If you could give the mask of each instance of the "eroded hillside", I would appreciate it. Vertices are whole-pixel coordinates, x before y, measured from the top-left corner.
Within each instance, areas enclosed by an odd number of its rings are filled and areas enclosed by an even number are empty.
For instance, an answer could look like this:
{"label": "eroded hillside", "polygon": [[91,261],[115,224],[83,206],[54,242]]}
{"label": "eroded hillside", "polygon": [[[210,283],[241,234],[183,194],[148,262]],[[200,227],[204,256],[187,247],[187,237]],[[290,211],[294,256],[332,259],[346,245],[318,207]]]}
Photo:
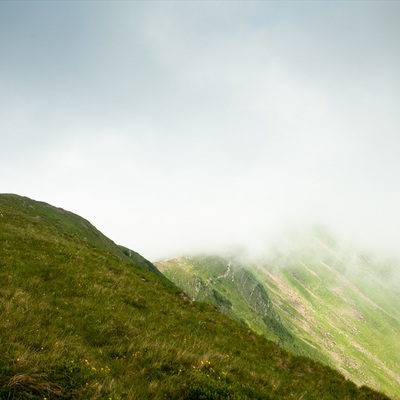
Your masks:
{"label": "eroded hillside", "polygon": [[[157,266],[168,277],[195,299],[207,301],[220,307],[221,311],[243,323],[289,350],[325,362],[359,384],[366,384],[400,398],[400,314],[397,305],[400,301],[400,287],[397,273],[399,264],[395,260],[381,259],[341,246],[330,236],[319,232],[299,241],[301,246],[278,248],[262,261],[253,262],[237,257],[202,256],[177,258],[159,262]],[[239,277],[245,275],[253,277],[244,286]],[[264,307],[260,307],[260,299],[264,299]],[[262,296],[254,294],[263,292]]]}

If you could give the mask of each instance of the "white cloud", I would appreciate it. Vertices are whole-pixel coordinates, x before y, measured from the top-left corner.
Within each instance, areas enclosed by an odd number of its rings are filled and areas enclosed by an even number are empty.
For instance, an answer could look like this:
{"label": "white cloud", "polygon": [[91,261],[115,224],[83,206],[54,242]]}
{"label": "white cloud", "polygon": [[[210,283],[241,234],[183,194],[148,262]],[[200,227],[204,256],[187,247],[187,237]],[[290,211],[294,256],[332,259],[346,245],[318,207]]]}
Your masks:
{"label": "white cloud", "polygon": [[399,4],[386,2],[352,3],[279,2],[189,3],[176,2],[58,3],[33,3],[26,9],[19,4],[0,5],[4,12],[0,26],[2,37],[10,38],[0,45],[6,60],[0,72],[1,102],[0,137],[3,144],[0,162],[2,191],[18,192],[74,211],[89,219],[116,242],[129,246],[152,259],[191,250],[214,249],[234,242],[259,247],[276,232],[291,224],[327,223],[345,234],[362,237],[369,243],[386,241],[396,247],[399,191],[396,173],[400,167],[397,155],[399,119],[397,110],[400,60],[397,49]]}

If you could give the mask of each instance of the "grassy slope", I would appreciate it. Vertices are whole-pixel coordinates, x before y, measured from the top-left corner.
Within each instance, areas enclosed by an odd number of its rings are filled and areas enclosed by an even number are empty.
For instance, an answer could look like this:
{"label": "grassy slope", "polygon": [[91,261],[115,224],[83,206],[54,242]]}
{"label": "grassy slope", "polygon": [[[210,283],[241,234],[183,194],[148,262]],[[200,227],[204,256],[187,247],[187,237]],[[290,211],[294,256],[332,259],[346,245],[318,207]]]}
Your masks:
{"label": "grassy slope", "polygon": [[[360,384],[366,384],[400,398],[400,375],[398,367],[400,363],[400,313],[398,307],[400,300],[399,280],[395,279],[396,263],[388,261],[383,262],[364,255],[360,256],[338,248],[332,239],[325,237],[325,242],[320,239],[308,240],[305,246],[289,252],[278,253],[268,261],[257,265],[237,262],[236,271],[248,270],[266,289],[269,297],[284,326],[296,341],[296,347],[290,347],[291,341],[280,340],[283,346],[296,353],[307,351],[307,347],[297,344],[307,342],[313,350],[308,355],[329,364]],[[244,321],[253,329],[270,338],[274,333],[273,327],[260,324],[262,316],[242,291],[242,297],[237,295],[238,289],[233,270],[216,285],[214,275],[223,276],[221,265],[232,265],[232,260],[215,257],[203,257],[201,263],[198,257],[167,260],[156,264],[168,277],[186,290],[193,298],[200,295],[195,280],[201,279],[208,287],[221,290],[224,295],[233,305],[227,314]],[[220,259],[220,265],[214,272],[210,271],[214,259]],[[214,297],[202,295],[201,299],[216,303]],[[203,267],[208,261],[209,267]]]}
{"label": "grassy slope", "polygon": [[400,313],[398,307],[400,300],[399,280],[394,274],[397,269],[395,263],[363,255],[341,248],[330,237],[313,237],[307,249],[292,252],[290,257],[282,255],[253,269],[266,287],[283,320],[291,331],[314,343],[331,358],[333,365],[356,382],[370,385],[400,398]]}
{"label": "grassy slope", "polygon": [[306,355],[315,359],[328,363],[329,359],[305,342],[289,332],[283,324],[264,287],[251,271],[233,258],[228,259],[218,256],[198,256],[192,257],[174,258],[156,263],[157,268],[166,276],[185,291],[191,298],[197,301],[205,301],[215,305],[226,315],[248,326],[254,331],[277,343],[284,348],[299,355]]}
{"label": "grassy slope", "polygon": [[89,399],[247,399],[337,399],[382,399],[387,398],[364,387],[360,389],[329,368],[305,358],[292,356],[264,338],[222,315],[212,307],[186,300],[168,280],[148,270],[150,265],[136,254],[133,261],[119,248],[81,218],[60,209],[13,195],[0,195],[0,353],[0,397],[6,399]]}

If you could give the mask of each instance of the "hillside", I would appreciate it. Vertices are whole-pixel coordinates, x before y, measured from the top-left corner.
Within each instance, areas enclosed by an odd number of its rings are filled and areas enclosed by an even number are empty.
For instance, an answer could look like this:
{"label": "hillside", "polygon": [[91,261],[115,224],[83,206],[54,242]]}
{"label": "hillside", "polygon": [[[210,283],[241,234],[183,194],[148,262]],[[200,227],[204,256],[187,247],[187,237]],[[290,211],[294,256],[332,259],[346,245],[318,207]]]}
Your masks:
{"label": "hillside", "polygon": [[[278,247],[262,261],[252,262],[239,257],[202,256],[177,258],[159,262],[155,265],[168,277],[195,299],[209,302],[217,306],[230,317],[243,322],[254,330],[279,343],[283,347],[298,354],[306,355],[328,364],[359,384],[366,384],[400,399],[400,313],[398,307],[400,303],[400,281],[398,277],[398,262],[388,259],[380,259],[369,254],[341,246],[322,229],[307,236],[294,238],[294,245]],[[257,291],[263,293],[268,300],[265,305],[273,319],[258,305]],[[247,287],[238,277],[245,275],[251,276],[251,280],[247,279]],[[221,297],[229,307],[220,306]],[[277,322],[281,328],[277,330]]]}
{"label": "hillside", "polygon": [[275,399],[388,399],[365,386],[360,388],[330,368],[304,357],[296,357],[241,324],[226,317],[214,307],[191,301],[138,254],[114,244],[85,220],[62,209],[14,195],[0,195],[0,352],[0,397],[6,399]]}
{"label": "hillside", "polygon": [[213,304],[224,314],[244,324],[256,332],[263,335],[288,350],[300,355],[306,355],[315,359],[328,363],[329,359],[319,352],[315,348],[292,333],[285,327],[269,295],[261,282],[249,268],[234,257],[225,258],[220,256],[197,256],[191,257],[174,258],[156,263],[158,269],[186,293],[193,301],[203,301]]}

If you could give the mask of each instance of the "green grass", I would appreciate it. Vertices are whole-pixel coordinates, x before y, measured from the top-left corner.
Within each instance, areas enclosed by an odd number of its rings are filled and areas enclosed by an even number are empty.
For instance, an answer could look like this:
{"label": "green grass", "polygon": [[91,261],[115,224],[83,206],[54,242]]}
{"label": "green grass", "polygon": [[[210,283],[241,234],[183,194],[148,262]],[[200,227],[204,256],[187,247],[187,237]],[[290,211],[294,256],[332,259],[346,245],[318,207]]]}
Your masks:
{"label": "green grass", "polygon": [[[306,355],[337,369],[360,385],[366,384],[400,399],[399,373],[400,357],[400,314],[399,310],[400,296],[399,264],[394,259],[384,260],[357,253],[353,250],[341,248],[337,242],[322,232],[322,236],[315,241],[303,237],[303,245],[284,253],[276,252],[275,256],[258,263],[237,260],[233,257],[207,256],[184,257],[162,261],[156,264],[163,273],[194,298],[216,305],[228,316],[242,322],[255,331],[276,342],[286,349],[297,354]],[[219,298],[214,292],[222,294],[229,307],[221,307]]]}
{"label": "green grass", "polygon": [[0,399],[275,399],[387,399],[383,395],[364,387],[360,388],[332,369],[309,359],[292,355],[241,324],[226,317],[212,306],[190,301],[172,284],[136,253],[131,254],[103,236],[85,220],[63,210],[14,195],[0,195],[0,369]]}
{"label": "green grass", "polygon": [[224,314],[244,324],[256,332],[277,343],[282,347],[297,354],[310,356],[321,361],[327,361],[323,354],[319,352],[307,343],[289,332],[281,320],[264,287],[251,271],[232,258],[227,259],[219,256],[198,256],[173,259],[162,262],[156,263],[157,267],[161,269],[165,275],[186,292],[189,296],[197,301],[205,301],[215,305]]}
{"label": "green grass", "polygon": [[[269,260],[259,265],[254,270],[267,289],[274,303],[281,305],[278,309],[282,319],[290,331],[296,330],[298,335],[308,341],[316,343],[319,347],[330,359],[329,364],[338,368],[354,381],[371,386],[390,394],[396,398],[400,397],[398,364],[400,366],[400,315],[398,307],[400,300],[399,280],[395,270],[399,271],[398,262],[370,257],[361,257],[355,250],[340,247],[338,243],[325,236],[315,242],[309,241],[309,247],[292,253],[288,256]],[[300,308],[303,312],[295,315],[292,308]],[[271,275],[275,277],[275,281],[270,280]]]}

